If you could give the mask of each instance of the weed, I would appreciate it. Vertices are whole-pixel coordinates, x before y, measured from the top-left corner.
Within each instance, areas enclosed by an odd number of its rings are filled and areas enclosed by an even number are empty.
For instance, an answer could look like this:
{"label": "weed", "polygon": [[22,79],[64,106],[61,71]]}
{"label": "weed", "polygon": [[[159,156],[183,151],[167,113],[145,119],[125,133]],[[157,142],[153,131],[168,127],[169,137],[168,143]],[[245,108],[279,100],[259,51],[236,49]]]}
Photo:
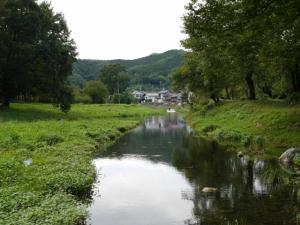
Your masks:
{"label": "weed", "polygon": [[[292,106],[280,101],[231,101],[208,108],[209,110],[205,107],[209,103],[195,105],[193,111],[185,112],[186,116],[190,121],[196,131],[207,133],[209,137],[215,138],[226,144],[230,142],[235,145],[243,146],[247,148],[258,150],[266,149],[265,153],[278,156],[288,148],[293,146],[300,147],[300,130],[298,124],[299,124],[300,106],[298,105]],[[214,126],[219,126],[216,130]]]}
{"label": "weed", "polygon": [[[50,105],[42,104],[12,104],[11,109],[0,111],[0,193],[0,224],[46,225],[79,225],[83,224],[87,215],[86,199],[90,197],[91,191],[95,176],[95,169],[91,162],[96,151],[103,151],[127,130],[137,125],[143,115],[150,115],[162,113],[162,109],[137,106],[111,105],[74,105],[67,115],[60,112]],[[26,163],[29,158],[31,163]]]}
{"label": "weed", "polygon": [[61,137],[57,135],[53,134],[54,135],[43,135],[38,138],[38,142],[43,142],[50,146],[55,145],[64,141],[65,140]]}
{"label": "weed", "polygon": [[221,127],[217,125],[207,125],[209,126],[205,126],[202,130],[203,133],[208,133],[214,131],[219,128]]}

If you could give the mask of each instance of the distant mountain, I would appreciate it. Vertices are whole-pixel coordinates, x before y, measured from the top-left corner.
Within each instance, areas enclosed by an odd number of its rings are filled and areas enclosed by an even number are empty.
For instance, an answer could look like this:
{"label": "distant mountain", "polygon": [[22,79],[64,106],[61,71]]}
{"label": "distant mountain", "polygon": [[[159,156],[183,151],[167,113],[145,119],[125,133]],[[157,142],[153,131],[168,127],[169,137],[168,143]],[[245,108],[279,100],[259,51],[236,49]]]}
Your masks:
{"label": "distant mountain", "polygon": [[160,54],[152,54],[146,57],[141,58],[133,60],[123,60],[119,59],[115,60],[93,60],[79,59],[73,66],[73,74],[70,79],[73,84],[77,85],[82,87],[88,81],[97,79],[99,75],[102,66],[106,64],[120,64],[124,65],[127,69],[131,78],[131,87],[140,89],[149,90],[155,90],[165,88],[169,88],[170,83],[169,80],[169,74],[175,69],[179,67],[183,63],[185,51],[181,50],[171,50]]}

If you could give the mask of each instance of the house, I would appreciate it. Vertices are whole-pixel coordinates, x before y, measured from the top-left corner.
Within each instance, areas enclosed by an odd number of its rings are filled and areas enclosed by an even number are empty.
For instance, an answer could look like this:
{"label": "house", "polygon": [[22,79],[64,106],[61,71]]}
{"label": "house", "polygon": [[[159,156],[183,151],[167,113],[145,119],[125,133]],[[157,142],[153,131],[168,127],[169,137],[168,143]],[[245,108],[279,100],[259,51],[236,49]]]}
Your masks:
{"label": "house", "polygon": [[171,93],[167,90],[164,90],[159,92],[159,96],[162,101],[163,102],[170,94]]}
{"label": "house", "polygon": [[154,103],[158,103],[158,102],[160,98],[160,96],[158,92],[152,92],[150,93],[146,93],[145,96],[145,100],[148,102]]}
{"label": "house", "polygon": [[135,91],[131,93],[133,94],[132,95],[135,99],[139,99],[139,100],[144,98],[145,94],[145,92],[139,91]]}
{"label": "house", "polygon": [[145,102],[149,103],[166,104],[177,104],[181,103],[182,97],[180,93],[171,93],[170,91],[166,90],[161,90],[163,91],[155,92],[148,92],[136,91],[132,92],[133,97],[138,100],[139,100],[140,103],[145,103]]}
{"label": "house", "polygon": [[165,99],[164,101],[169,103],[178,104],[176,103],[181,103],[182,97],[183,96],[179,93],[169,93],[169,94]]}

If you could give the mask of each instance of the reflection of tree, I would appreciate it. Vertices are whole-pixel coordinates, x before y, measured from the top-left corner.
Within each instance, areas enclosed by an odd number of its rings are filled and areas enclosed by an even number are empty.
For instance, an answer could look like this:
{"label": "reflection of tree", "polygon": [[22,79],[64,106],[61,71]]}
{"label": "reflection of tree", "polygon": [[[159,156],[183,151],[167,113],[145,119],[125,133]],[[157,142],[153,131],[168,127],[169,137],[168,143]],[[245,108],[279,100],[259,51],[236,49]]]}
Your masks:
{"label": "reflection of tree", "polygon": [[[116,156],[123,157],[124,154],[138,155],[142,155],[149,158],[151,160],[156,162],[159,161],[167,162],[167,163],[171,162],[171,153],[173,150],[174,146],[182,146],[182,136],[188,132],[187,127],[183,120],[176,114],[171,114],[165,117],[153,117],[146,119],[144,123],[136,129],[127,135],[123,137],[114,145],[109,149],[108,154],[115,153],[114,157]],[[153,155],[161,157],[156,157],[152,158]]]}
{"label": "reflection of tree", "polygon": [[[295,206],[295,196],[292,188],[289,187],[280,181],[282,176],[277,173],[272,175],[271,171],[277,171],[278,165],[272,161],[252,160],[240,159],[235,154],[221,150],[217,143],[187,136],[183,140],[183,147],[173,152],[172,161],[174,166],[182,171],[193,187],[192,192],[184,192],[181,196],[185,199],[192,201],[194,206],[193,210],[194,218],[185,222],[189,225],[200,224],[238,224],[229,222],[238,219],[242,219],[244,224],[272,224],[276,225],[287,224],[295,224],[290,220],[293,217],[292,210]],[[215,194],[205,194],[201,192],[202,188],[208,186],[219,188],[219,192]]]}

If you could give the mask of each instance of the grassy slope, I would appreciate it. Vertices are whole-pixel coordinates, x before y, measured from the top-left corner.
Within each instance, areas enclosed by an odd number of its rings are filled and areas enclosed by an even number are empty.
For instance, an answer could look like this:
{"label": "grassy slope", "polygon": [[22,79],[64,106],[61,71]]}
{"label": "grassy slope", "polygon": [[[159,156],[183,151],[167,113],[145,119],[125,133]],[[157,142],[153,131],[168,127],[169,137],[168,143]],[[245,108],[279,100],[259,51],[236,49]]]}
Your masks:
{"label": "grassy slope", "polygon": [[226,143],[234,142],[239,146],[246,146],[250,149],[255,150],[257,154],[258,151],[263,149],[265,153],[278,156],[280,154],[289,147],[296,146],[300,147],[300,106],[289,106],[283,103],[267,101],[256,101],[254,102],[242,101],[240,102],[227,102],[219,106],[197,106],[195,110],[189,114],[190,121],[197,131]]}
{"label": "grassy slope", "polygon": [[[65,225],[82,224],[86,216],[86,200],[89,195],[94,180],[95,172],[91,161],[97,151],[103,151],[119,137],[128,130],[137,125],[143,116],[160,113],[159,109],[122,105],[118,106],[74,105],[71,112],[67,115],[63,114],[51,106],[43,104],[13,104],[10,110],[0,112],[0,224],[11,224],[26,225],[32,224],[51,225],[56,224]],[[32,159],[31,166],[25,166],[24,160]]]}

